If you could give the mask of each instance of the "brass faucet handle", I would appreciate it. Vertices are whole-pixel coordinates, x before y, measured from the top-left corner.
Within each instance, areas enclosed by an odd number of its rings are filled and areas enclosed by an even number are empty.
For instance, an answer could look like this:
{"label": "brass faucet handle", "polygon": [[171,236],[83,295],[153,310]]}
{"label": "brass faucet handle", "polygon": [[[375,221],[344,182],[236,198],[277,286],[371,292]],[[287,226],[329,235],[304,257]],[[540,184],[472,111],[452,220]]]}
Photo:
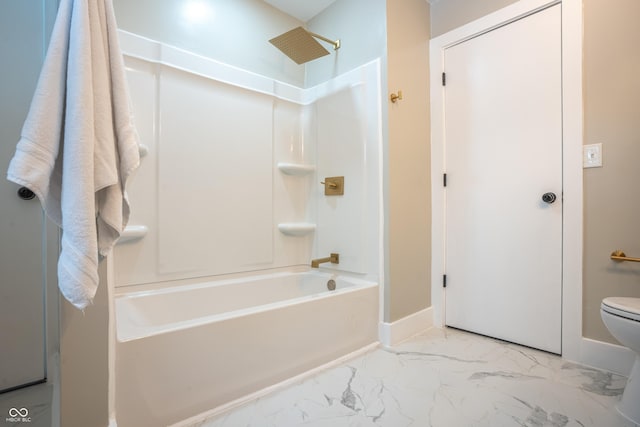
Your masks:
{"label": "brass faucet handle", "polygon": [[327,196],[344,195],[344,178],[342,175],[337,177],[325,177],[325,180],[320,183],[324,185],[324,194]]}

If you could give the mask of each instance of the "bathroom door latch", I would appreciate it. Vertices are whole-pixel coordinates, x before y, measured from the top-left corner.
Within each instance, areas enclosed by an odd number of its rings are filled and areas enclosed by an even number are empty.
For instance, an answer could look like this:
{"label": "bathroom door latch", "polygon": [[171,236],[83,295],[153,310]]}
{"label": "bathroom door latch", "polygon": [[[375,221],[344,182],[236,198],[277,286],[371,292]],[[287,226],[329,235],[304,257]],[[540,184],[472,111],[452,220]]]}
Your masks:
{"label": "bathroom door latch", "polygon": [[321,184],[325,186],[324,193],[326,196],[337,195],[344,195],[344,176],[339,176],[337,177],[327,177]]}

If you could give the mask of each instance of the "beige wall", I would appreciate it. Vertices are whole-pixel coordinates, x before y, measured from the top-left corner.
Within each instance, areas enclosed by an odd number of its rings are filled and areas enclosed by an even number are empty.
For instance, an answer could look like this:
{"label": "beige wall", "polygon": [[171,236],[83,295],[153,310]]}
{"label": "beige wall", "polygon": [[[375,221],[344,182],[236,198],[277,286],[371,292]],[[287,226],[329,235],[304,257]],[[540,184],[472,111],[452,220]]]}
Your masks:
{"label": "beige wall", "polygon": [[[601,321],[599,310],[601,300],[607,296],[640,296],[640,266],[631,263],[617,264],[609,260],[609,254],[616,248],[624,249],[629,256],[640,256],[640,199],[637,188],[640,177],[640,168],[637,161],[640,157],[640,51],[638,47],[640,40],[640,26],[636,23],[640,13],[640,2],[636,0],[584,0],[584,116],[585,144],[603,143],[603,167],[584,170],[584,222],[583,313],[583,337],[616,343]],[[432,6],[432,36],[436,36],[515,2],[511,0],[440,0]]]}
{"label": "beige wall", "polygon": [[623,249],[628,256],[640,257],[640,164],[640,27],[637,22],[640,15],[640,0],[584,0],[584,92],[585,144],[603,143],[603,168],[584,169],[585,202],[583,336],[598,340],[615,342],[600,319],[599,308],[601,300],[608,296],[629,296],[640,297],[640,265],[632,263],[617,264],[608,258],[614,249]]}
{"label": "beige wall", "polygon": [[385,280],[386,289],[385,322],[392,322],[430,306],[431,223],[430,164],[430,141],[429,78],[429,4],[423,0],[387,0],[387,50],[388,94],[402,89],[403,99],[392,105],[388,97],[383,101],[388,103],[387,192],[387,225]]}

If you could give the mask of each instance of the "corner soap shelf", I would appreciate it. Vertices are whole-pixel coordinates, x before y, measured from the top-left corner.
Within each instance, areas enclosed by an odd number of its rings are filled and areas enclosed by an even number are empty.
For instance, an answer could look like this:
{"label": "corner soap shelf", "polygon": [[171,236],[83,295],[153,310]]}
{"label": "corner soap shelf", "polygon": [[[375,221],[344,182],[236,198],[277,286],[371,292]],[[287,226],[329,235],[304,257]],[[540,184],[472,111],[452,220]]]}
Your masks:
{"label": "corner soap shelf", "polygon": [[284,223],[278,224],[278,228],[280,232],[286,235],[293,236],[303,236],[314,232],[316,228],[316,224],[310,223],[301,223]]}
{"label": "corner soap shelf", "polygon": [[[282,223],[278,224],[279,231],[285,235],[292,236],[304,236],[314,232],[317,224],[305,222],[292,222],[290,223]],[[315,165],[296,163],[278,162],[277,165],[278,169],[284,174],[288,175],[303,176],[309,175],[315,171],[316,169]]]}
{"label": "corner soap shelf", "polygon": [[315,171],[316,168],[315,165],[292,163],[279,162],[277,165],[278,169],[283,173],[287,175],[307,175]]}

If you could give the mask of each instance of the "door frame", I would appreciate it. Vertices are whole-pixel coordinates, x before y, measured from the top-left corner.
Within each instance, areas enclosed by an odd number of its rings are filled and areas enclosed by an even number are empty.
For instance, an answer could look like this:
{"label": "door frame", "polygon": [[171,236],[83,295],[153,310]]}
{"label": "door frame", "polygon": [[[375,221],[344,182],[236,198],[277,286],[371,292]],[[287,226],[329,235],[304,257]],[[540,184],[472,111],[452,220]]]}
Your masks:
{"label": "door frame", "polygon": [[582,0],[521,0],[513,4],[435,38],[430,41],[431,126],[432,236],[432,282],[431,290],[434,326],[444,327],[445,293],[442,286],[445,262],[445,192],[442,184],[445,171],[444,122],[444,94],[441,78],[444,67],[444,52],[447,48],[538,11],[556,4],[562,4],[561,20],[562,30],[562,134],[563,142],[562,155],[563,179],[562,284],[562,357],[573,360],[581,360],[580,347],[582,336],[582,261],[583,239],[583,180],[582,157],[583,134],[582,73]]}

